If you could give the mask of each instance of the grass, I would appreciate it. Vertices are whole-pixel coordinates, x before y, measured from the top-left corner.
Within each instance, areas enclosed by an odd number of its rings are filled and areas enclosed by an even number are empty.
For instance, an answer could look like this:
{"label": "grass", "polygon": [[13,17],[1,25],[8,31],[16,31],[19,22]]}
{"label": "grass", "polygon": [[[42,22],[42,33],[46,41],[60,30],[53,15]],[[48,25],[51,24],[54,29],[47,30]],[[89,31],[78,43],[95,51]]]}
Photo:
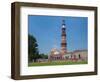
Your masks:
{"label": "grass", "polygon": [[87,64],[87,62],[85,61],[77,61],[79,62],[71,61],[54,61],[56,62],[52,61],[54,62],[33,62],[28,64],[28,66],[48,66],[61,65],[69,65],[82,64]]}

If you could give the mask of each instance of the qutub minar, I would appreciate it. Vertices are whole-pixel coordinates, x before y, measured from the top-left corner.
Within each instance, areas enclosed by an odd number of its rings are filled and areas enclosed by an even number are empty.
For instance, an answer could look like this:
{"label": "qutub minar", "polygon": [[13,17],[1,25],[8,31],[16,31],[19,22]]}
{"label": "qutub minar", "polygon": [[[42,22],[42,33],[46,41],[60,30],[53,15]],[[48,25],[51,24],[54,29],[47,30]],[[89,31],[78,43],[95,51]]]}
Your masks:
{"label": "qutub minar", "polygon": [[63,20],[62,27],[62,28],[61,41],[61,54],[63,55],[67,53],[67,48],[66,35],[66,29],[65,20]]}
{"label": "qutub minar", "polygon": [[55,48],[51,49],[51,51],[49,55],[48,54],[48,59],[49,61],[62,60],[80,60],[87,61],[87,50],[76,50],[72,52],[68,52],[67,47],[67,37],[66,32],[67,34],[66,26],[64,18],[62,21],[61,28],[61,50],[59,50]]}

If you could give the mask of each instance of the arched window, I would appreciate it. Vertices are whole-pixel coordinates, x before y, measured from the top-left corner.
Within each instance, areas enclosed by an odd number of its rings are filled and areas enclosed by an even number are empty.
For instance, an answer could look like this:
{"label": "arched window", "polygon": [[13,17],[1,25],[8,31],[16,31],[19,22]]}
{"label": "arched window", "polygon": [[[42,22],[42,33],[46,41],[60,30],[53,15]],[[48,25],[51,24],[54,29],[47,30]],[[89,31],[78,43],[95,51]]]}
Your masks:
{"label": "arched window", "polygon": [[81,59],[81,55],[79,53],[78,58]]}

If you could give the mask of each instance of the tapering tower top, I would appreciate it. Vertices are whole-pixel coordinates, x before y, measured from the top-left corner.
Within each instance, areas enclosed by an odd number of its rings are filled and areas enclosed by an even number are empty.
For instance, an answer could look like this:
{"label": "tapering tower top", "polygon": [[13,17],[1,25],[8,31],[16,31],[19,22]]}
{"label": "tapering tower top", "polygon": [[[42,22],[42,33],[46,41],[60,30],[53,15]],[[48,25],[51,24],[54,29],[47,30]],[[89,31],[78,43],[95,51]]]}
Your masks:
{"label": "tapering tower top", "polygon": [[65,25],[65,20],[63,18],[62,23],[62,28],[65,28],[66,24]]}

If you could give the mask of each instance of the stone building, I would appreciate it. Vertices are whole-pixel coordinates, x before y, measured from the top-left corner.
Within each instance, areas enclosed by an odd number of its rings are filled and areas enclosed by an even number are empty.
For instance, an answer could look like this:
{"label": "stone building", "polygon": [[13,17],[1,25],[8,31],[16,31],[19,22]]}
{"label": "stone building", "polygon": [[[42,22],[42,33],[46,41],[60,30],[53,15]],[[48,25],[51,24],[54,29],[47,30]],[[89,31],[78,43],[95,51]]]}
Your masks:
{"label": "stone building", "polygon": [[87,56],[88,52],[87,54],[87,50],[76,50],[72,52],[69,52],[63,56],[65,57],[63,58],[67,59],[72,60],[70,59],[74,60],[78,60],[87,61],[88,57]]}
{"label": "stone building", "polygon": [[88,55],[87,50],[76,50],[72,52],[68,52],[67,49],[67,44],[66,33],[66,29],[65,20],[62,20],[61,33],[61,50],[59,50],[55,48],[51,49],[50,53],[48,57],[48,60],[52,61],[57,60],[82,60],[87,61],[87,53]]}
{"label": "stone building", "polygon": [[67,53],[67,47],[66,34],[66,29],[65,20],[62,21],[61,32],[61,54],[63,55]]}
{"label": "stone building", "polygon": [[53,59],[53,61],[56,60],[61,60],[62,59],[62,55],[61,55],[60,51],[55,48],[54,47],[51,51],[49,57],[48,55],[48,59],[52,61]]}

